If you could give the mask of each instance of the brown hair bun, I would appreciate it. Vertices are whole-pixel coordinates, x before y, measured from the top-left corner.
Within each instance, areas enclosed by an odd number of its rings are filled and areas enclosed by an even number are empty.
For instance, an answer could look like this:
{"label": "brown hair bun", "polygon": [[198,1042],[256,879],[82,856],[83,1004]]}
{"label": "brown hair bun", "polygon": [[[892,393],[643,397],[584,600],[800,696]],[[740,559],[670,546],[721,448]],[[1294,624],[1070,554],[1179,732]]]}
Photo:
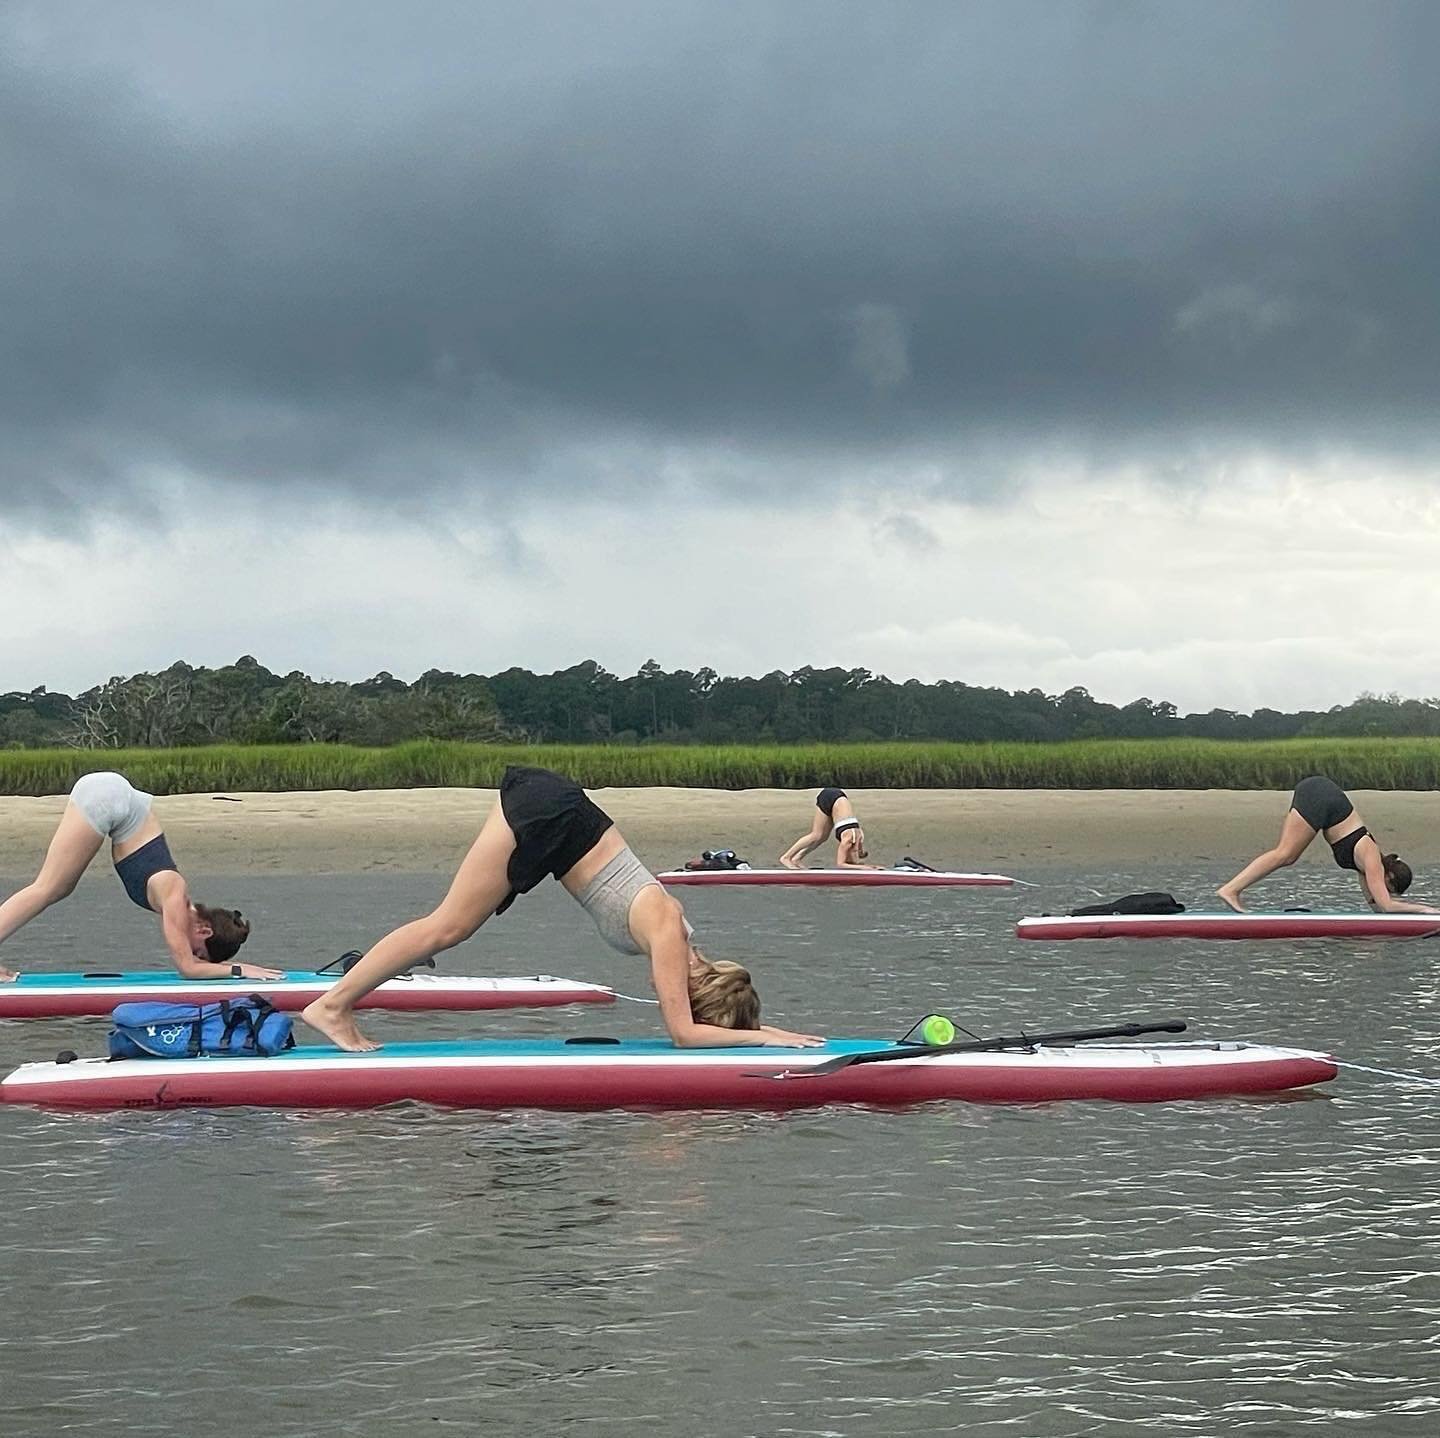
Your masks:
{"label": "brown hair bun", "polygon": [[205,941],[206,956],[213,962],[224,963],[232,959],[247,939],[251,931],[251,924],[243,918],[239,910],[215,908],[197,903],[194,907],[197,915],[211,927],[212,933]]}
{"label": "brown hair bun", "polygon": [[1382,855],[1382,862],[1388,886],[1393,894],[1402,894],[1408,890],[1413,881],[1413,874],[1410,866],[1395,853]]}

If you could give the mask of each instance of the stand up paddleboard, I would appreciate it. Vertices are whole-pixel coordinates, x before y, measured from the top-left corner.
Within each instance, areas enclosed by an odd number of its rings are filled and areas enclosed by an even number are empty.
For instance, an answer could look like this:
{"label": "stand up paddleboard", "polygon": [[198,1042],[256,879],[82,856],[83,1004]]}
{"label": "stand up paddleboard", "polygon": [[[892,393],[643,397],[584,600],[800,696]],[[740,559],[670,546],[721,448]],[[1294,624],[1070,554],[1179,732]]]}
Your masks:
{"label": "stand up paddleboard", "polygon": [[1440,915],[1393,913],[1241,913],[1225,911],[1160,914],[1026,917],[1017,922],[1016,937],[1035,940],[1064,940],[1117,938],[1152,939],[1254,940],[1316,938],[1422,938],[1440,933]]}
{"label": "stand up paddleboard", "polygon": [[1087,1099],[1147,1102],[1273,1093],[1325,1082],[1336,1077],[1337,1063],[1324,1053],[1240,1043],[1064,1046],[961,1052],[865,1039],[836,1039],[812,1049],[739,1048],[679,1049],[658,1039],[512,1039],[390,1044],[369,1053],[346,1053],[331,1047],[299,1047],[271,1057],[212,1057],[154,1060],[76,1060],[22,1065],[0,1082],[0,1100],[58,1108],[91,1109],[203,1106],[370,1107],[403,1100],[485,1109],[783,1109],[840,1103],[904,1105],[934,1100],[1017,1102]]}
{"label": "stand up paddleboard", "polygon": [[789,869],[781,867],[773,869],[670,870],[657,873],[656,878],[665,886],[770,886],[901,887],[1001,886],[1015,884],[1014,878],[1000,874],[908,869],[818,868]]}
{"label": "stand up paddleboard", "polygon": [[[277,980],[238,979],[190,981],[170,972],[95,973],[22,973],[16,980],[0,984],[0,1019],[41,1018],[108,1014],[120,1003],[135,1001],[207,1003],[254,994],[264,996],[278,1011],[297,1012],[330,988],[340,975],[290,971]],[[614,1002],[616,994],[608,987],[548,976],[505,978],[450,976],[425,973],[406,975],[384,983],[360,1001],[360,1006],[396,1010],[444,1010],[465,1011]]]}

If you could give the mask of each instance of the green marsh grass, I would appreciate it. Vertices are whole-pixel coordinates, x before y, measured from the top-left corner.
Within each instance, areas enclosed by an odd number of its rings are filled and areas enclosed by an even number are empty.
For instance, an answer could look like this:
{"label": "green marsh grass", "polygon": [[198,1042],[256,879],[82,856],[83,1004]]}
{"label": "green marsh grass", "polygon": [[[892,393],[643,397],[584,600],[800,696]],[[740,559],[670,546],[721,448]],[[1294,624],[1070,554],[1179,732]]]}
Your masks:
{"label": "green marsh grass", "polygon": [[1174,739],[1081,741],[1057,744],[1003,743],[894,743],[788,746],[497,746],[423,740],[380,749],[325,745],[251,746],[223,745],[180,749],[0,751],[0,794],[47,796],[66,792],[80,774],[97,769],[119,769],[138,787],[156,793],[408,788],[433,786],[494,788],[510,763],[540,765],[572,775],[587,787],[648,786],[803,789],[833,783],[856,788],[1287,789],[1307,774],[1324,773],[1352,789],[1430,790],[1440,788],[1440,739],[1353,739],[1252,742]]}

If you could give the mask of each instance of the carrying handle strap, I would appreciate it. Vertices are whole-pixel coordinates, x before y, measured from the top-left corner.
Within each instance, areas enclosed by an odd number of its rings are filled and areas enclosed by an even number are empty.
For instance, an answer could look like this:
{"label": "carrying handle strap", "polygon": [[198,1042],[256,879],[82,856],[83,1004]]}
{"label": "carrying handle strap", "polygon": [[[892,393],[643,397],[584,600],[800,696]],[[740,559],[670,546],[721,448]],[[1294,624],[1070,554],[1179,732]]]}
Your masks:
{"label": "carrying handle strap", "polygon": [[224,1022],[221,1041],[223,1051],[230,1051],[232,1039],[236,1031],[243,1027],[245,1031],[245,1038],[240,1051],[256,1054],[260,1053],[260,1028],[274,1010],[274,1006],[259,994],[251,994],[247,1001],[255,1007],[235,1007],[225,1000],[221,1001],[221,1011]]}
{"label": "carrying handle strap", "polygon": [[[317,974],[323,975],[335,970],[338,964],[342,973],[348,973],[364,956],[364,952],[353,948],[317,970]],[[409,965],[401,976],[408,976],[414,969],[423,968],[436,969],[434,957],[420,959]]]}

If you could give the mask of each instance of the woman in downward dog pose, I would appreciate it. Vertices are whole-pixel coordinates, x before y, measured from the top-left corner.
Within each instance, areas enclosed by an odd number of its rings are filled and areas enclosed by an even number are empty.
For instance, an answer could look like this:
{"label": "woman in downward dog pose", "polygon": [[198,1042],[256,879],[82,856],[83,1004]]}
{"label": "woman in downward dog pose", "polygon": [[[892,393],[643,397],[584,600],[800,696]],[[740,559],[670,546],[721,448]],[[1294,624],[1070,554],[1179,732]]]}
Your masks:
{"label": "woman in downward dog pose", "polygon": [[759,1023],[760,1005],[746,970],[739,964],[707,961],[690,943],[691,931],[680,905],[638,861],[611,820],[574,781],[544,769],[511,765],[502,778],[497,802],[460,867],[444,900],[431,914],[406,924],[384,937],[334,986],[302,1012],[303,1019],[344,1050],[361,1051],[379,1047],[360,1032],[353,1016],[354,1005],[368,992],[422,960],[467,940],[492,916],[506,911],[515,898],[553,875],[588,912],[606,942],[623,954],[647,955],[664,1025],[676,1045],[695,1047],[745,1045],[814,1046],[823,1040]]}
{"label": "woman in downward dog pose", "polygon": [[[36,879],[0,904],[0,944],[50,906],[72,893],[85,869],[108,837],[116,872],[133,903],[158,915],[164,940],[176,969],[186,979],[278,978],[280,971],[230,962],[250,934],[250,926],[236,910],[212,908],[192,902],[185,881],[178,872],[161,828],[151,811],[152,795],[134,789],[120,773],[95,771],[77,780]],[[11,982],[17,974],[0,966],[0,982]]]}
{"label": "woman in downward dog pose", "polygon": [[837,787],[826,787],[819,792],[815,800],[816,812],[810,830],[794,842],[780,857],[781,866],[793,869],[802,867],[801,861],[833,834],[837,844],[836,866],[841,867],[872,868],[881,867],[861,862],[868,857],[863,830],[846,792]]}
{"label": "woman in downward dog pose", "polygon": [[1385,855],[1344,791],[1328,777],[1316,775],[1302,779],[1296,788],[1276,846],[1255,859],[1216,893],[1232,909],[1243,912],[1239,897],[1246,888],[1280,868],[1294,864],[1318,833],[1323,833],[1338,867],[1356,871],[1365,897],[1374,910],[1402,913],[1437,913],[1440,909],[1421,903],[1403,901],[1394,897],[1408,890],[1413,879],[1410,867],[1394,853]]}

